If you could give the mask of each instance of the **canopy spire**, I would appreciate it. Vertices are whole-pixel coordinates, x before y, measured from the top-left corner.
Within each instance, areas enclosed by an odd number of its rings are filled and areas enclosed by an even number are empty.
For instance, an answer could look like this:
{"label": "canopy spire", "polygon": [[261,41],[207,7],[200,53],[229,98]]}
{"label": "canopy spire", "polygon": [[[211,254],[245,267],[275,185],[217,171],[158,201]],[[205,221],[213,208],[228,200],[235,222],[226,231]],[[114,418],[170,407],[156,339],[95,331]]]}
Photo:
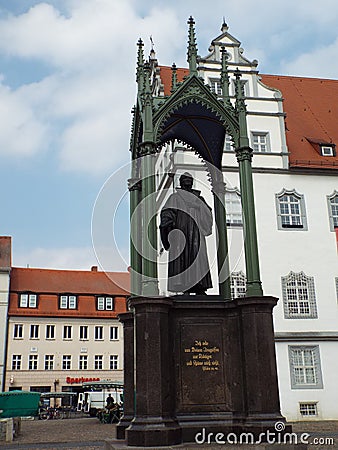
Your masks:
{"label": "canopy spire", "polygon": [[197,48],[196,41],[194,25],[196,23],[191,15],[188,21],[189,28],[188,47],[188,53],[187,53],[189,66],[190,76],[194,75],[197,76]]}
{"label": "canopy spire", "polygon": [[224,46],[222,46],[221,49],[221,84],[223,101],[225,106],[228,107],[232,107],[229,95],[229,87],[230,83],[229,78],[227,64],[228,55],[226,51]]}
{"label": "canopy spire", "polygon": [[142,39],[140,38],[137,43],[138,48],[137,59],[137,63],[136,80],[138,84],[138,89],[140,93],[143,91],[144,87],[144,56],[143,47],[144,45]]}
{"label": "canopy spire", "polygon": [[172,79],[171,92],[173,92],[177,87],[177,68],[175,63],[173,63],[171,68],[172,72]]}

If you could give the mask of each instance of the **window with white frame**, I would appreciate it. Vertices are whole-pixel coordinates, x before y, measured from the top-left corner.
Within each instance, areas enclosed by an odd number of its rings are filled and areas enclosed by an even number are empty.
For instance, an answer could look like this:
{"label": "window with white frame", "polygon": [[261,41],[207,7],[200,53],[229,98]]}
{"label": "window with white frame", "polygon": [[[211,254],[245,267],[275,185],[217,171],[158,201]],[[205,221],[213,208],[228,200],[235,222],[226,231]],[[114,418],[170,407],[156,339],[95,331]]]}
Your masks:
{"label": "window with white frame", "polygon": [[219,79],[209,79],[210,86],[213,93],[214,92],[217,96],[221,96],[222,94],[222,92],[221,83]]}
{"label": "window with white frame", "polygon": [[63,355],[62,360],[62,369],[65,370],[71,370],[71,355]]}
{"label": "window with white frame", "polygon": [[291,380],[291,389],[319,389],[323,388],[320,361],[319,346],[289,346],[289,357]]}
{"label": "window with white frame", "polygon": [[54,370],[54,355],[45,355],[44,365],[44,369],[47,370]]}
{"label": "window with white frame", "polygon": [[111,326],[110,329],[110,340],[118,340],[119,338],[118,327],[116,326]]}
{"label": "window with white frame", "polygon": [[39,325],[35,324],[31,324],[30,327],[30,339],[38,339],[39,337]]}
{"label": "window with white frame", "polygon": [[103,326],[95,326],[94,331],[94,339],[97,340],[103,340]]}
{"label": "window with white frame", "polygon": [[46,338],[47,340],[52,339],[52,340],[55,339],[55,325],[51,324],[47,324],[46,327]]}
{"label": "window with white frame", "polygon": [[233,299],[241,297],[244,297],[246,294],[246,278],[245,274],[241,271],[237,272],[233,272],[231,275],[231,298]]}
{"label": "window with white frame", "polygon": [[72,326],[70,325],[64,325],[63,328],[63,339],[66,340],[71,340],[72,338]]}
{"label": "window with white frame", "polygon": [[59,303],[60,309],[76,309],[77,307],[77,297],[74,295],[60,295],[60,301]]}
{"label": "window with white frame", "polygon": [[28,368],[28,370],[37,370],[38,368],[38,355],[29,355]]}
{"label": "window with white frame", "polygon": [[242,212],[241,197],[240,193],[238,189],[227,189],[225,193],[226,220],[227,226],[243,226],[242,216]]}
{"label": "window with white frame", "polygon": [[337,228],[338,228],[338,192],[334,191],[330,196],[327,196],[328,210],[329,214],[330,230],[333,231]]}
{"label": "window with white frame", "polygon": [[291,271],[288,275],[282,278],[282,289],[284,312],[284,316],[286,319],[299,318],[318,318],[316,300],[314,278],[310,276],[306,276],[303,272],[295,273]]}
{"label": "window with white frame", "polygon": [[88,356],[86,355],[80,355],[79,358],[79,370],[87,370],[88,368]]}
{"label": "window with white frame", "polygon": [[283,189],[280,193],[276,194],[277,223],[279,230],[307,230],[307,225],[305,205],[304,197],[302,194],[298,194],[295,190],[287,190]]}
{"label": "window with white frame", "polygon": [[233,144],[233,140],[231,136],[232,135],[227,134],[225,135],[224,146],[224,151],[229,151],[229,152],[234,150]]}
{"label": "window with white frame", "polygon": [[19,306],[25,308],[36,308],[37,306],[37,294],[21,293],[19,299]]}
{"label": "window with white frame", "polygon": [[22,355],[14,354],[12,356],[12,370],[21,370],[22,362]]}
{"label": "window with white frame", "polygon": [[23,324],[14,324],[13,331],[13,338],[16,339],[22,339],[23,337]]}
{"label": "window with white frame", "polygon": [[110,355],[110,370],[118,370],[118,355]]}
{"label": "window with white frame", "polygon": [[79,327],[79,339],[82,340],[88,340],[88,327],[87,325],[83,325]]}
{"label": "window with white frame", "polygon": [[266,132],[252,132],[251,134],[253,151],[257,153],[266,153],[271,152],[269,140],[269,134]]}
{"label": "window with white frame", "polygon": [[314,417],[318,415],[317,402],[308,402],[306,403],[299,403],[299,411],[302,417]]}
{"label": "window with white frame", "polygon": [[113,310],[114,308],[114,306],[113,297],[110,297],[101,296],[97,297],[97,310]]}
{"label": "window with white frame", "polygon": [[94,355],[94,369],[97,370],[103,370],[103,355]]}
{"label": "window with white frame", "polygon": [[334,146],[325,145],[321,145],[320,148],[322,157],[323,156],[335,156],[335,150]]}

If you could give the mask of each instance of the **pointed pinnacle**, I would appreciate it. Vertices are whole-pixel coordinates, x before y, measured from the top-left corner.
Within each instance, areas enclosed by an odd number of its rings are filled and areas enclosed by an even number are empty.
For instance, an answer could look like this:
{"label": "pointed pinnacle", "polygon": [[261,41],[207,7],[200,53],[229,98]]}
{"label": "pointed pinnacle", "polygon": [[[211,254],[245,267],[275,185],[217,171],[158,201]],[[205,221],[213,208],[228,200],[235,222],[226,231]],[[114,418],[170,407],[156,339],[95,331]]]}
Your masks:
{"label": "pointed pinnacle", "polygon": [[190,75],[197,75],[197,49],[194,26],[195,22],[192,16],[190,16],[190,17],[187,23],[188,23],[189,27],[188,40],[188,54],[187,52],[189,67]]}

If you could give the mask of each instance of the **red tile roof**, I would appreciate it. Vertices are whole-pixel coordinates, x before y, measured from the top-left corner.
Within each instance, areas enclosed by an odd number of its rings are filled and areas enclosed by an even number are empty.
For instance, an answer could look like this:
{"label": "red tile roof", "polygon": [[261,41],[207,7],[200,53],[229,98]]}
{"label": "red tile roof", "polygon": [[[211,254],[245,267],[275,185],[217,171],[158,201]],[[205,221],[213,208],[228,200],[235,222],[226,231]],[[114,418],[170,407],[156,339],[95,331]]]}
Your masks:
{"label": "red tile roof", "polygon": [[[124,273],[112,272],[108,273],[95,271],[82,271],[18,268],[12,268],[10,286],[9,316],[62,317],[76,317],[91,318],[98,317],[107,319],[117,317],[118,313],[126,312],[126,298],[129,294],[130,275],[128,272]],[[26,292],[38,294],[37,308],[18,307],[20,294]],[[59,309],[59,294],[72,294],[77,296],[77,302],[76,309]],[[114,310],[97,310],[96,299],[98,295],[114,297]]]}
{"label": "red tile roof", "polygon": [[[172,79],[172,72],[171,67],[164,66],[160,66],[160,74],[161,80],[164,86],[164,95],[170,95]],[[189,69],[183,68],[178,68],[177,71],[177,82],[181,82],[185,76],[189,75]]]}
{"label": "red tile roof", "polygon": [[[309,168],[338,169],[338,155],[332,156],[320,156],[320,144],[334,144],[338,147],[338,129],[337,125],[338,115],[338,80],[334,80],[270,75],[260,75],[263,83],[268,86],[280,90],[283,97],[283,108],[286,115],[286,136],[289,153],[290,168]],[[171,67],[160,66],[160,74],[164,89],[165,95],[170,95],[171,81]],[[189,69],[177,68],[178,81],[182,81],[184,76],[188,75]]]}
{"label": "red tile roof", "polygon": [[55,293],[70,293],[124,295],[129,295],[130,283],[130,274],[127,272],[111,272],[107,273],[98,271],[53,270],[49,269],[25,268],[17,268],[13,267],[11,273],[11,278],[10,291],[29,291],[38,293],[42,292]]}
{"label": "red tile roof", "polygon": [[338,80],[333,80],[313,78],[307,78],[287,76],[261,75],[262,81],[267,86],[276,88],[281,91],[284,100],[283,107],[286,114],[286,135],[289,154],[290,167],[311,167],[331,169],[338,168],[338,155],[330,157],[320,155],[319,144],[334,144],[338,147],[338,129],[337,125],[338,115]]}

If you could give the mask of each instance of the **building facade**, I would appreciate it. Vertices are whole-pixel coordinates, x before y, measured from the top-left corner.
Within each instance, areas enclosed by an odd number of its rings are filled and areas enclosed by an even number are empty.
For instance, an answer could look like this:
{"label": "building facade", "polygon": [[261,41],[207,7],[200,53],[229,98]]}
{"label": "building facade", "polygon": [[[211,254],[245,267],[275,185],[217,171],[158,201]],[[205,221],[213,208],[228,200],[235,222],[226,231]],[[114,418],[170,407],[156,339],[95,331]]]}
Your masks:
{"label": "building facade", "polygon": [[[253,175],[261,277],[264,293],[280,298],[274,312],[275,336],[282,412],[288,420],[338,419],[337,405],[338,395],[335,382],[338,374],[338,365],[335,356],[338,350],[338,323],[337,284],[338,280],[336,231],[338,226],[338,158],[336,152],[338,133],[335,125],[338,115],[338,81],[258,74],[258,63],[245,58],[239,41],[228,32],[228,26],[223,23],[220,35],[213,40],[207,56],[199,59],[199,74],[217,97],[221,99],[221,51],[223,46],[227,54],[230,93],[234,102],[235,73],[238,69],[245,83],[245,89],[250,146],[253,150]],[[225,136],[222,169],[226,189],[225,196],[232,292],[234,298],[245,295],[245,264],[243,248],[243,234],[238,166],[231,137]],[[212,194],[207,172],[201,160],[181,142],[175,141],[161,149],[157,162],[156,171],[159,204],[163,204],[178,184],[179,175],[187,171],[193,175],[196,188],[201,191],[208,204],[212,206]],[[153,69],[153,89],[155,96],[171,94],[172,68],[159,65],[152,51],[149,60]],[[213,289],[208,293],[217,293],[216,230],[207,238],[209,258],[212,267]],[[161,294],[167,292],[166,280],[167,252],[163,251],[159,241],[159,272]],[[178,83],[187,73],[187,69],[176,69]]]}
{"label": "building facade", "polygon": [[44,392],[82,392],[82,382],[104,380],[123,381],[123,337],[122,328],[117,315],[126,311],[126,300],[129,290],[129,273],[100,273],[95,265],[91,271],[77,271],[18,268],[13,267],[11,271],[8,316],[7,359],[4,390],[22,390]]}
{"label": "building facade", "polygon": [[0,239],[0,391],[4,391],[4,382],[6,359],[7,347],[6,343],[7,329],[8,301],[9,297],[10,274],[11,268],[11,237],[1,236]]}

